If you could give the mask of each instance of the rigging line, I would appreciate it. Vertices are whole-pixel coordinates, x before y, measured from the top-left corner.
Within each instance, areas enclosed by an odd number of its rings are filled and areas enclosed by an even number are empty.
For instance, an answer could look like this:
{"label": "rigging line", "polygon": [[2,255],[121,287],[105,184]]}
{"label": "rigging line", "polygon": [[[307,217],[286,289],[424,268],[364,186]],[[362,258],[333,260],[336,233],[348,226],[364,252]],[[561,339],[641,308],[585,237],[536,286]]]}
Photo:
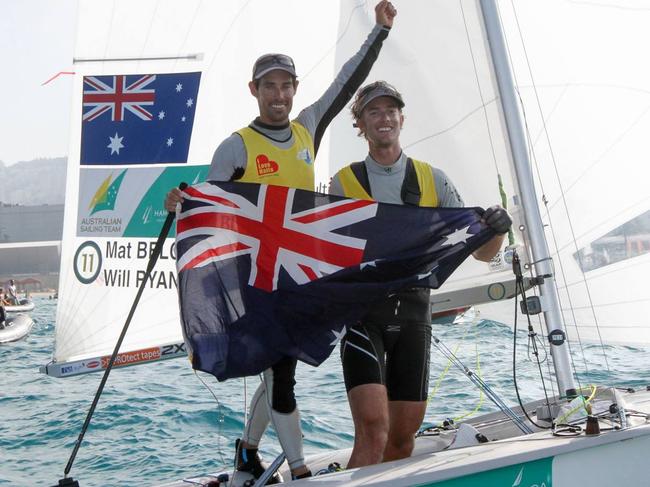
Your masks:
{"label": "rigging line", "polygon": [[253,0],[246,0],[244,4],[236,13],[227,29],[225,31],[217,48],[214,52],[212,59],[207,68],[203,71],[206,73],[210,71],[222,47],[240,16],[251,2]]}
{"label": "rigging line", "polygon": [[[549,206],[553,207],[561,201],[566,205],[565,195],[569,193],[586,175],[588,173],[596,166],[602,162],[607,154],[615,147],[622,142],[633,129],[637,126],[650,110],[650,104],[643,111],[628,127],[623,130],[609,146],[604,149],[602,153],[577,176],[569,185],[564,188],[559,184],[561,191],[560,196]],[[555,160],[553,157],[553,161],[555,164]],[[552,151],[551,154],[553,156]]]}
{"label": "rigging line", "polygon": [[[547,127],[544,122],[544,118],[538,91],[535,85],[535,78],[532,71],[531,65],[516,9],[513,0],[511,0],[512,9],[523,50],[527,68],[532,81],[535,98],[539,112],[542,116],[542,120],[553,168],[555,174],[567,220],[576,251],[579,251],[573,224],[566,199],[567,188],[564,190],[557,165],[557,161],[554,153]],[[583,280],[589,303],[592,305],[592,313],[597,330],[602,349],[603,354],[608,372],[611,372],[608,361],[607,355],[598,325],[598,321],[593,304],[590,288],[585,275],[582,271]],[[550,212],[548,215],[553,239],[557,249],[557,237],[550,219]],[[562,261],[558,253],[558,261],[564,281],[566,277]],[[571,307],[572,302],[570,293],[566,293]],[[583,348],[582,341],[578,332],[578,340],[581,348]],[[572,310],[571,312],[575,321],[575,314]],[[538,172],[538,176],[541,186],[541,179]],[[647,112],[650,107],[645,110]]]}
{"label": "rigging line", "polygon": [[116,9],[115,4],[116,0],[113,0],[111,10],[111,17],[109,22],[108,23],[109,26],[108,33],[105,38],[106,39],[104,49],[103,59],[106,59],[108,56],[108,51],[110,35],[110,32],[113,31],[113,25],[115,17],[115,11]]}
{"label": "rigging line", "polygon": [[[635,299],[615,301],[600,304],[595,307],[599,308],[607,307],[611,306],[624,305],[642,303],[649,301],[649,298],[642,298],[638,299]],[[580,306],[575,308],[578,310],[583,309],[588,309],[588,306]],[[604,324],[603,327],[607,327]]]}
{"label": "rigging line", "polygon": [[221,441],[223,434],[223,428],[224,420],[223,407],[218,398],[214,392],[211,388],[201,377],[198,373],[196,369],[193,369],[194,374],[213,397],[217,405],[217,410],[220,415],[218,418],[219,428],[218,426],[217,441],[217,450],[221,464],[226,464],[223,454],[221,446]]}
{"label": "rigging line", "polygon": [[[570,88],[594,88],[603,89],[605,88],[613,90],[629,91],[632,92],[646,95],[650,94],[650,89],[630,85],[615,83],[606,83],[583,81],[573,81],[571,82],[564,82],[537,84],[537,87],[552,88],[564,88],[566,92]],[[520,88],[532,88],[534,85],[521,84]]]}
{"label": "rigging line", "polygon": [[[479,106],[474,109],[468,112],[463,116],[455,122],[448,126],[438,131],[414,141],[402,145],[403,149],[408,149],[420,143],[425,141],[439,136],[443,134],[451,131],[462,124],[464,121],[469,119],[483,108],[482,106]],[[494,99],[488,100],[487,105],[495,102],[497,98],[492,98]]]}
{"label": "rigging line", "polygon": [[[485,396],[482,389],[479,389],[479,400],[477,404],[473,410],[454,418],[453,417],[453,421],[457,423],[457,422],[473,415],[480,410],[483,404]],[[475,345],[476,355],[476,365],[477,375],[481,378],[480,360],[479,355],[478,344]]]}
{"label": "rigging line", "polygon": [[[452,364],[452,360],[448,360],[448,362],[442,373],[440,375],[430,393],[427,398],[427,403],[429,403],[436,394],[438,389],[444,378],[448,372]],[[458,351],[468,332],[470,328],[469,325],[465,330],[460,340],[456,346],[454,350],[455,355]]]}
{"label": "rigging line", "polygon": [[[539,100],[534,77],[531,68],[523,35],[513,1],[511,0],[511,4],[521,43],[532,84],[537,101],[538,110],[542,116],[543,130],[546,134],[547,141],[555,167],[555,160],[546,128],[545,120]],[[519,91],[517,91],[525,125],[528,142],[529,153],[533,162],[542,194],[545,195],[544,187],[541,176],[535,150],[530,138],[530,130],[524,104]],[[552,219],[547,207],[547,215],[554,245],[556,250],[558,248],[557,237],[552,223]],[[576,327],[576,333],[582,354],[584,367],[588,370],[587,362],[579,330]],[[562,304],[562,298],[555,285],[556,293],[560,306],[560,312],[565,328],[567,321]],[[567,297],[574,322],[576,321],[571,295],[567,292]],[[572,347],[569,340],[567,340],[569,350],[569,354],[573,368],[576,370],[573,354]],[[566,274],[564,269],[563,263],[558,253],[558,262],[566,286]],[[510,48],[508,48],[508,55],[510,60],[511,66],[515,66],[512,61]],[[544,239],[548,248],[547,236],[544,233]],[[541,199],[546,206],[546,197]],[[513,69],[513,76],[516,82],[516,75]],[[567,216],[570,224],[570,218],[567,211]]]}
{"label": "rigging line", "polygon": [[235,453],[235,461],[233,464],[233,468],[232,472],[229,477],[228,487],[232,487],[237,467],[237,460],[240,454],[240,449],[244,447],[242,445],[244,436],[248,423],[248,409],[247,386],[247,378],[245,375],[243,378],[244,391],[243,398],[244,420],[243,424],[244,428],[241,436],[242,440],[236,445],[238,445],[237,449]]}
{"label": "rigging line", "polygon": [[[503,186],[503,182],[497,160],[494,144],[494,138],[491,131],[489,118],[487,112],[487,106],[481,88],[475,54],[473,50],[466,18],[464,9],[461,0],[457,4],[459,4],[466,36],[467,44],[472,62],[477,91],[481,100],[487,133],[488,140],[490,144],[490,151],[492,156],[492,160],[497,176],[497,183],[501,199],[502,206],[507,209],[507,197]],[[508,245],[514,245],[515,241],[512,229],[508,229]]]}
{"label": "rigging line", "polygon": [[[611,216],[611,220],[615,220],[620,216],[628,212],[637,207],[641,206],[645,208],[650,197],[645,197],[629,205],[621,210],[615,214]],[[576,237],[579,239],[583,238],[603,226],[602,223],[586,230],[581,234]],[[558,253],[570,247],[571,243],[570,241],[569,243],[557,249]],[[640,217],[649,211],[645,211],[632,219],[624,223],[624,225],[635,219]]]}
{"label": "rigging line", "polygon": [[[154,11],[150,17],[150,21],[145,36],[144,41],[141,46],[140,54],[137,58],[140,59],[144,57],[144,53],[146,49],[150,34],[151,34],[153,24],[157,14],[160,3],[158,0],[155,5]],[[136,69],[139,71],[141,62],[142,61],[138,60]]]}
{"label": "rigging line", "polygon": [[176,59],[174,63],[174,70],[176,69],[185,45],[186,44],[190,34],[193,30],[195,21],[196,21],[198,14],[203,4],[203,0],[199,0],[196,5],[195,9],[183,40],[179,45],[177,52]]}
{"label": "rigging line", "polygon": [[[535,422],[528,414],[519,393],[519,387],[517,382],[516,365],[517,335],[517,317],[518,315],[516,311],[518,293],[521,292],[521,296],[525,301],[525,290],[521,278],[521,274],[514,273],[517,275],[517,282],[515,286],[516,291],[515,302],[515,316],[513,334],[512,370],[513,382],[514,387],[518,402],[524,415],[534,426],[540,429],[549,429],[549,427],[542,426]],[[545,383],[541,369],[541,364],[537,361],[539,369],[546,402],[549,412],[549,417],[553,417],[550,408],[550,403],[546,389]],[[529,331],[529,339],[532,328],[530,316],[526,315],[528,319]],[[513,261],[513,268],[515,265],[515,258],[518,262],[518,256],[515,253]]]}
{"label": "rigging line", "polygon": [[433,343],[442,355],[453,360],[455,366],[476,386],[483,389],[488,398],[502,411],[504,415],[510,419],[525,435],[533,432],[527,424],[501,399],[499,395],[495,393],[489,385],[474,373],[456,356],[451,352],[441,340],[434,336],[432,336]]}
{"label": "rigging line", "polygon": [[367,2],[363,1],[358,4],[351,10],[345,27],[342,32],[339,36],[336,41],[323,55],[301,78],[304,80],[328,57],[331,51],[335,49],[340,42],[347,33],[351,24],[352,19],[355,11],[363,7]]}
{"label": "rigging line", "polygon": [[481,100],[481,106],[483,109],[483,113],[485,120],[485,125],[487,130],[487,134],[490,145],[492,160],[497,174],[499,174],[499,167],[498,167],[496,154],[493,142],[493,137],[490,128],[489,118],[487,114],[486,103],[481,88],[476,61],[468,29],[467,21],[461,0],[458,1],[458,2],[463,20],[463,24],[465,29],[467,44],[472,62],[475,78],[477,90]]}
{"label": "rigging line", "polygon": [[[523,249],[525,250],[528,260],[532,260],[529,249],[531,248],[531,244],[526,233],[522,231],[523,245]],[[541,315],[537,315],[537,324],[538,332],[541,336],[545,336],[544,325]],[[551,379],[554,375],[550,361],[546,361],[547,369],[547,376]],[[527,271],[530,279],[534,279],[535,277],[531,264],[524,267]],[[559,394],[559,390],[556,392],[556,385],[555,381],[551,380],[551,390],[554,396]],[[536,286],[531,289],[533,294],[539,298]],[[549,353],[546,349],[548,345],[544,340],[544,348],[546,353]],[[517,306],[515,303],[515,320],[517,315]],[[572,362],[572,364],[575,371],[575,366]],[[517,303],[516,297],[514,302]]]}

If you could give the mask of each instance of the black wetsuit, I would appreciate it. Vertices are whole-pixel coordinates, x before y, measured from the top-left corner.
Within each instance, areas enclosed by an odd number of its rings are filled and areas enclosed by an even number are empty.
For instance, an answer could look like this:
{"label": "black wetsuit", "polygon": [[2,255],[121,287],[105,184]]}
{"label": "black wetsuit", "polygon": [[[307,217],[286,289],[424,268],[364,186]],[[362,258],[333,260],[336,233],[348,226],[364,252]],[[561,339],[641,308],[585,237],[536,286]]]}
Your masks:
{"label": "black wetsuit", "polygon": [[[341,343],[341,356],[346,387],[348,393],[354,387],[365,384],[386,384],[389,401],[426,401],[428,389],[431,333],[430,289],[417,288],[404,290],[386,299],[373,304],[372,309],[359,323],[350,327]],[[364,161],[371,196],[376,200],[388,203],[402,204],[401,191],[406,171],[407,156],[403,152],[392,166],[380,165],[369,156]],[[441,170],[431,167],[437,198],[437,206],[460,207],[464,206],[462,199],[451,181]],[[344,195],[343,187],[338,172],[332,180],[329,193]]]}

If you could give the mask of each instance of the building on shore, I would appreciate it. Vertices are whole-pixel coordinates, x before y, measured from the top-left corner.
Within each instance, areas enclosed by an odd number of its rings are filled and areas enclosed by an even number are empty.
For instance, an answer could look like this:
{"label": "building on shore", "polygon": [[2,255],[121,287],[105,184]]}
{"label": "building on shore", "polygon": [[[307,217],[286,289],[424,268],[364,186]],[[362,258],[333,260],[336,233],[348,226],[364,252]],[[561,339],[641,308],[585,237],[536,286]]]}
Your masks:
{"label": "building on shore", "polygon": [[64,206],[62,204],[30,206],[0,204],[0,288],[11,279],[15,279],[19,292],[28,292],[53,289],[57,289],[60,261],[60,253],[63,223]]}

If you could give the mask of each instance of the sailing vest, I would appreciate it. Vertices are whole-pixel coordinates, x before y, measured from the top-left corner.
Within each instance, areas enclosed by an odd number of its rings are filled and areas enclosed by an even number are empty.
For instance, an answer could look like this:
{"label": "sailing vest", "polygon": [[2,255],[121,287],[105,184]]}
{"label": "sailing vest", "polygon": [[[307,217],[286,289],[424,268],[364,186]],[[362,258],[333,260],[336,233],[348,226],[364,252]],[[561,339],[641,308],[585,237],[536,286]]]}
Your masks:
{"label": "sailing vest", "polygon": [[[438,207],[438,200],[434,178],[430,167],[427,163],[407,158],[404,177],[401,190],[402,201],[407,204],[425,207]],[[338,176],[345,196],[352,198],[371,200],[372,195],[365,163],[363,161],[352,163],[339,171]]]}
{"label": "sailing vest", "polygon": [[247,126],[236,132],[242,137],[247,153],[247,165],[243,175],[237,181],[276,185],[309,190],[313,191],[315,179],[314,170],[314,145],[313,140],[306,128],[296,122],[290,122],[294,140],[293,145],[287,149],[281,149],[269,142],[268,138]]}

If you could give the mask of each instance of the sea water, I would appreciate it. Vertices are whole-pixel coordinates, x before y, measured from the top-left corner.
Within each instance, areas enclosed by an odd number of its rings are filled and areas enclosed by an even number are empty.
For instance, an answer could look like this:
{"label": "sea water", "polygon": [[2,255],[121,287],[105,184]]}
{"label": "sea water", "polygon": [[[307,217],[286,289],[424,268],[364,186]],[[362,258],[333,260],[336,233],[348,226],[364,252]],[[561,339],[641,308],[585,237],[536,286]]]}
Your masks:
{"label": "sea water", "polygon": [[[185,358],[151,364],[117,369],[111,374],[70,473],[83,486],[151,486],[168,481],[214,472],[228,467],[232,461],[235,441],[243,430],[245,405],[259,383],[258,377],[220,382],[206,374],[195,374]],[[0,346],[0,486],[53,486],[61,479],[101,378],[99,373],[63,379],[52,378],[39,373],[38,368],[50,360],[54,341],[56,300],[37,298],[32,333],[22,341]],[[353,429],[343,383],[339,356],[337,351],[318,369],[300,363],[297,374],[297,399],[301,413],[306,455],[352,446]],[[517,405],[513,382],[513,332],[509,326],[487,320],[469,319],[454,325],[433,325],[433,333],[468,367],[478,374],[510,405]],[[593,383],[643,388],[650,383],[650,348],[584,346],[584,353],[573,345],[575,364],[582,386]],[[430,387],[431,395],[424,423],[437,424],[446,419],[496,410],[465,376],[432,346]],[[543,388],[537,364],[529,359],[532,351],[526,332],[517,333],[516,374],[522,401],[542,398]],[[266,435],[261,446],[263,456],[270,460],[281,451],[273,430]],[[550,395],[554,391],[548,379],[549,369],[546,361],[540,368],[547,378],[545,386]]]}

